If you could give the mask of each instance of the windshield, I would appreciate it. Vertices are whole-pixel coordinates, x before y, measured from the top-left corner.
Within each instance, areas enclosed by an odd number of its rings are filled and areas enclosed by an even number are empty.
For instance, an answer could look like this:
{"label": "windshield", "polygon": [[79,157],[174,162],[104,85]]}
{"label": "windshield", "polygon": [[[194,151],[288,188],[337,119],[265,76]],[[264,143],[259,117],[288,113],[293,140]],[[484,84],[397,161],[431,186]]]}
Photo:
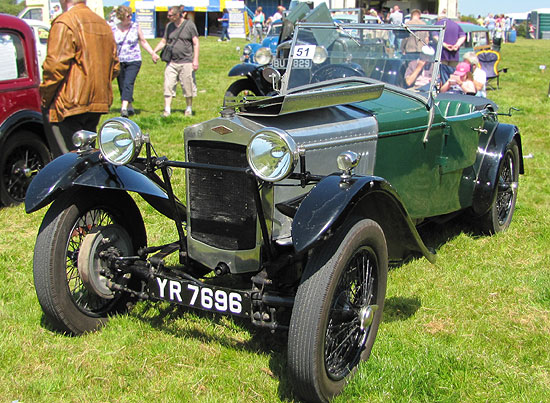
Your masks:
{"label": "windshield", "polygon": [[441,46],[438,42],[442,31],[442,26],[416,26],[407,28],[388,25],[372,24],[335,25],[331,24],[306,24],[298,24],[294,37],[289,61],[285,63],[288,67],[283,78],[282,93],[288,93],[299,87],[313,83],[317,88],[325,81],[328,85],[337,80],[339,84],[347,78],[352,82],[354,77],[363,77],[362,81],[372,79],[373,82],[381,82],[414,92],[427,93],[434,84],[439,71],[439,56],[441,52]]}

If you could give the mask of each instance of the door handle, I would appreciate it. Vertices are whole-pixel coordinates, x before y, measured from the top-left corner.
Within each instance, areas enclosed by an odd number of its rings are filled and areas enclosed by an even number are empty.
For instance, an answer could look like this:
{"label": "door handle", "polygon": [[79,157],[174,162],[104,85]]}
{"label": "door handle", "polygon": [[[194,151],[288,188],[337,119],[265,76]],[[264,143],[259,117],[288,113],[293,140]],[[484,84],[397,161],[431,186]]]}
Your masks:
{"label": "door handle", "polygon": [[488,130],[486,129],[481,128],[483,127],[479,127],[477,128],[473,128],[471,129],[481,134],[487,134],[488,132]]}

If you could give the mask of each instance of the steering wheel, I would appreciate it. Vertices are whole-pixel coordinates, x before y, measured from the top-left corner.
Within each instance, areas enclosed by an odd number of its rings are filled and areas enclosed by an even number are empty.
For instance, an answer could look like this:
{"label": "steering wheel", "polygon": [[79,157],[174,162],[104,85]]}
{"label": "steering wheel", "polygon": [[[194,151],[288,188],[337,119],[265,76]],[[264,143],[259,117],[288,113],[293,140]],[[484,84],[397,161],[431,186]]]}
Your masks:
{"label": "steering wheel", "polygon": [[360,65],[354,63],[350,64],[346,64],[326,65],[322,67],[318,70],[314,72],[312,76],[311,83],[315,83],[339,78],[358,76],[361,77],[365,77],[366,75],[364,71]]}

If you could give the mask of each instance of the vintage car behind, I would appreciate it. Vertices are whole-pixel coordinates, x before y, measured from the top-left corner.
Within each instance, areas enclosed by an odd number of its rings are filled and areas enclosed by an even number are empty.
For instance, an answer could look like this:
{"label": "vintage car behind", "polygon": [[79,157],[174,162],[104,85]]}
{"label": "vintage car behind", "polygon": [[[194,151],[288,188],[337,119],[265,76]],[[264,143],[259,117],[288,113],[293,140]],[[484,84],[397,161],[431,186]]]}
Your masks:
{"label": "vintage car behind", "polygon": [[8,15],[0,14],[0,198],[0,202],[5,205],[15,204],[23,201],[29,183],[39,170],[51,160],[44,131],[38,87],[40,82],[36,45],[31,28],[21,19]]}
{"label": "vintage car behind", "polygon": [[[327,401],[340,392],[361,362],[369,357],[382,318],[389,262],[399,263],[415,255],[434,261],[433,245],[425,245],[417,227],[433,220],[441,222],[459,214],[470,218],[481,232],[496,233],[509,227],[517,198],[518,178],[523,169],[520,134],[514,125],[499,123],[496,104],[484,98],[462,95],[438,95],[435,88],[441,50],[442,26],[396,27],[371,24],[346,25],[299,23],[292,39],[287,70],[281,78],[273,68],[274,96],[228,99],[219,117],[184,129],[185,161],[175,161],[155,153],[149,139],[134,122],[120,117],[107,120],[98,133],[78,131],[73,139],[79,150],[58,158],[41,171],[28,190],[25,207],[29,214],[53,202],[44,218],[36,241],[33,270],[36,292],[47,319],[58,331],[78,334],[95,330],[134,299],[165,300],[197,309],[239,316],[271,331],[288,330],[288,372],[296,393],[306,401]],[[134,192],[173,222],[179,236],[148,246],[143,217],[129,193]],[[425,83],[411,78],[420,66]],[[397,38],[410,42],[402,54]],[[90,147],[95,139],[101,150]],[[142,144],[145,156],[138,157]]]}
{"label": "vintage car behind", "polygon": [[273,84],[269,77],[263,74],[266,66],[275,67],[282,75],[287,67],[282,63],[288,60],[288,56],[282,57],[288,54],[290,47],[294,24],[299,21],[332,22],[331,14],[326,4],[322,3],[312,10],[306,2],[300,2],[294,6],[281,22],[275,23],[261,45],[256,43],[247,44],[244,48],[241,63],[231,68],[227,76],[238,77],[240,78],[231,84],[226,91],[226,96],[249,95],[266,95],[273,91]]}
{"label": "vintage car behind", "polygon": [[470,23],[461,23],[460,25],[466,35],[466,39],[464,43],[461,47],[459,51],[461,57],[466,53],[471,51],[476,52],[483,50],[488,50],[492,48],[492,47],[489,35],[489,30],[485,27],[477,25]]}

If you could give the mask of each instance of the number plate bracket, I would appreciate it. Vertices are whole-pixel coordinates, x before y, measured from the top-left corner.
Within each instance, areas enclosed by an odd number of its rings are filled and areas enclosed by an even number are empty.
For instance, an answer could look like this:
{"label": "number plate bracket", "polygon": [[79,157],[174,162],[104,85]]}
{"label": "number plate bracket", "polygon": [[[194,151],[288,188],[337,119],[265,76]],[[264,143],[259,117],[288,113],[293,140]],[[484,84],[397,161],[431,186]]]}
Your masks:
{"label": "number plate bracket", "polygon": [[239,290],[209,285],[210,284],[199,284],[193,281],[182,279],[177,279],[166,277],[156,276],[148,282],[149,294],[153,299],[163,300],[193,308],[224,314],[250,318],[251,314],[251,292],[247,290]]}

